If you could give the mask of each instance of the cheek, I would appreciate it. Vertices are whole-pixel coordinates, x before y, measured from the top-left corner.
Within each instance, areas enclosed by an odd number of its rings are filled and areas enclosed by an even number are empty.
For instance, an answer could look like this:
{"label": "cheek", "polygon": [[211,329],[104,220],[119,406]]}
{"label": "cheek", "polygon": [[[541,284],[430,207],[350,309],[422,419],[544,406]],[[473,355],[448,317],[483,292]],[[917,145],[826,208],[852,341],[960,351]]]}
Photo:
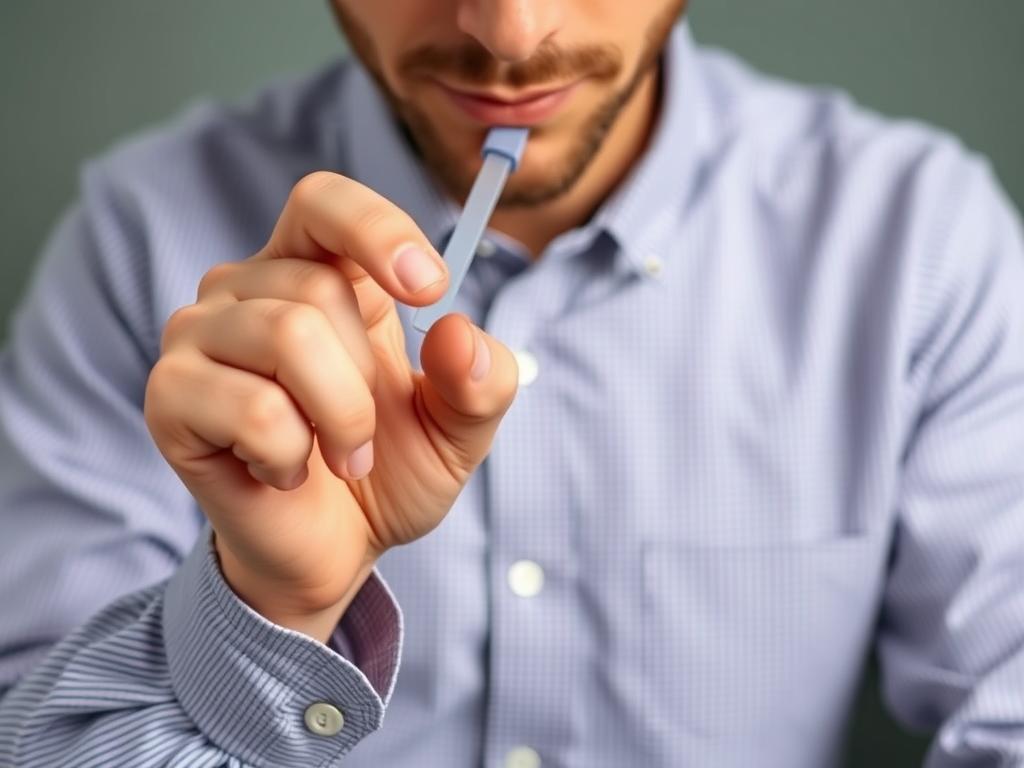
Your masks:
{"label": "cheek", "polygon": [[688,3],[684,0],[606,0],[589,16],[591,29],[595,37],[617,47],[621,52],[623,59],[631,73],[636,65],[652,45],[657,45],[669,30],[677,22]]}
{"label": "cheek", "polygon": [[396,76],[398,62],[402,55],[416,46],[425,27],[434,20],[428,13],[430,4],[415,0],[375,0],[369,3],[362,0],[334,0],[339,9],[343,30],[349,49],[371,69],[383,78],[391,91],[403,87]]}

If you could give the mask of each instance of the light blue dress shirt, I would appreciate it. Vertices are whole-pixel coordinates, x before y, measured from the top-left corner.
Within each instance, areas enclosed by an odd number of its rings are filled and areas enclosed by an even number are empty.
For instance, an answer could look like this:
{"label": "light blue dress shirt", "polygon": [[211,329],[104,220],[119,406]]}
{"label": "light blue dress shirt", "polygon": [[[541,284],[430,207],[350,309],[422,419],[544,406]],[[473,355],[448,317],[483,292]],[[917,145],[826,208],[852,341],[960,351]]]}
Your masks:
{"label": "light blue dress shirt", "polygon": [[[680,766],[816,768],[834,763],[866,655],[878,646],[889,705],[906,724],[937,731],[928,766],[1024,766],[1024,249],[1019,221],[985,163],[948,136],[914,123],[883,120],[837,93],[767,79],[728,55],[697,47],[681,25],[666,49],[663,110],[647,154],[585,227],[561,235],[532,263],[516,243],[493,232],[471,270],[457,307],[519,354],[523,382],[489,455],[436,533],[386,555],[327,646],[269,623],[235,598],[219,573],[200,510],[151,444],[142,416],[143,389],[168,315],[193,300],[200,277],[217,262],[247,258],[264,244],[292,185],[310,170],[331,168],[371,186],[408,211],[435,242],[446,238],[456,214],[411,154],[362,68],[342,63],[304,81],[278,84],[245,110],[207,106],[88,165],[79,200],[53,234],[0,362],[0,692],[0,766],[332,766],[351,768],[676,768]],[[341,712],[345,722],[333,736],[305,725],[307,709],[323,702]],[[417,364],[420,338],[403,306],[409,357]]]}

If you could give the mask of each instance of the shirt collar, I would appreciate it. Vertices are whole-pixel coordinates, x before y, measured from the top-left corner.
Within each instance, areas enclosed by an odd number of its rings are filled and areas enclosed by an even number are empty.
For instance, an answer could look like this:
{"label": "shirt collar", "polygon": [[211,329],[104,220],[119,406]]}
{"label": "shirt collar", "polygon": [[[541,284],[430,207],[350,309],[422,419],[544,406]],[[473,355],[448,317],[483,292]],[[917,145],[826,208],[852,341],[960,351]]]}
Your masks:
{"label": "shirt collar", "polygon": [[664,267],[674,245],[685,205],[694,187],[700,160],[708,148],[710,133],[710,110],[700,68],[701,64],[687,22],[681,22],[673,30],[662,60],[662,91],[661,112],[646,151],[624,180],[598,210],[590,224],[598,232],[608,232],[619,248],[619,255],[627,268],[641,275],[655,275]]}
{"label": "shirt collar", "polygon": [[[686,21],[674,27],[662,57],[662,93],[661,112],[646,152],[586,226],[560,235],[549,250],[570,248],[606,232],[618,247],[618,257],[628,270],[644,275],[658,274],[669,254],[682,210],[695,181],[697,164],[708,138],[707,105],[698,56]],[[383,96],[363,66],[354,59],[343,89],[340,120],[349,129],[343,132],[342,156],[348,173],[407,212],[435,245],[440,246],[458,219],[459,209],[438,187],[404,138]]]}

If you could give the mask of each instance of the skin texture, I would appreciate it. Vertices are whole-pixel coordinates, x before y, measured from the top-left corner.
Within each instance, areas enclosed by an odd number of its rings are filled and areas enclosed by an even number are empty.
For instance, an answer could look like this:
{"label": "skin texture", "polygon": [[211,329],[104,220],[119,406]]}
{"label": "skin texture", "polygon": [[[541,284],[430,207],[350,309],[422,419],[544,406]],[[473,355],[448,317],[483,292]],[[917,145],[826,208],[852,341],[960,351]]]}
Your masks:
{"label": "skin texture", "polygon": [[644,148],[658,110],[658,57],[672,27],[688,3],[682,0],[594,0],[582,1],[498,0],[418,2],[414,0],[333,0],[334,10],[354,52],[372,74],[431,172],[454,199],[463,201],[480,166],[479,149],[487,130],[455,109],[437,83],[507,98],[578,82],[569,104],[550,120],[534,127],[522,164],[509,181],[492,225],[524,243],[536,255],[556,235],[584,222],[625,175]]}
{"label": "skin texture", "polygon": [[[410,365],[395,300],[417,307],[435,303],[448,285],[443,261],[410,217],[371,190],[345,177],[320,171],[296,185],[265,248],[247,260],[218,265],[203,277],[194,303],[173,314],[163,331],[161,356],[148,379],[145,419],[157,446],[210,519],[222,572],[235,593],[268,619],[325,642],[384,551],[424,536],[441,522],[470,476],[489,451],[496,429],[516,394],[518,372],[513,354],[462,315],[447,314],[424,338],[420,373]],[[641,152],[657,112],[657,53],[681,5],[677,0],[572,0],[496,0],[492,2],[387,0],[371,3],[336,0],[340,18],[430,165],[452,171],[440,180],[457,196],[476,170],[484,129],[461,116],[421,79],[433,71],[475,79],[475,87],[505,94],[581,79],[565,110],[537,129],[498,222],[510,234],[538,247],[556,233],[579,224],[610,191]]]}

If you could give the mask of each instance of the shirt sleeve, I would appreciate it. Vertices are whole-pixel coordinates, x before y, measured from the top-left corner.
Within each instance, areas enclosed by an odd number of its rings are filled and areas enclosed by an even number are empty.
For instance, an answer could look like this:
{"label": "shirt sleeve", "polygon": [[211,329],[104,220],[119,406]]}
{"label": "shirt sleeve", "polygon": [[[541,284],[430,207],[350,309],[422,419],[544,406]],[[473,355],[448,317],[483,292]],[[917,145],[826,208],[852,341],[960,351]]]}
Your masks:
{"label": "shirt sleeve", "polygon": [[[64,639],[0,703],[0,764],[14,766],[59,765],[92,766],[179,765],[239,766],[334,765],[364,737],[380,727],[398,667],[401,621],[394,601],[380,577],[374,573],[346,612],[349,644],[365,650],[352,663],[327,646],[300,633],[271,624],[237,598],[223,580],[208,530],[176,573],[168,581],[118,599]],[[325,703],[342,713],[341,729],[328,736],[314,734],[304,723],[307,708]],[[372,627],[372,634],[364,636],[360,627]]]}
{"label": "shirt sleeve", "polygon": [[961,164],[940,188],[948,200],[928,256],[932,260],[918,292],[918,339],[908,370],[908,390],[919,405],[905,453],[893,554],[881,617],[879,648],[886,697],[897,716],[913,727],[937,733],[925,764],[930,768],[989,765],[1024,766],[1024,459],[1024,257],[1020,221],[984,163]]}
{"label": "shirt sleeve", "polygon": [[[95,170],[85,175],[82,201],[64,218],[46,248],[25,300],[15,316],[10,342],[0,355],[0,638],[0,766],[210,766],[331,765],[379,724],[396,678],[402,615],[377,574],[358,593],[328,646],[268,622],[239,600],[222,579],[200,510],[151,442],[142,411],[145,385],[159,342],[151,311],[151,283],[145,265],[147,231],[130,212],[132,202]],[[321,701],[342,711],[345,725],[333,737],[317,736],[304,726],[304,709]]]}

